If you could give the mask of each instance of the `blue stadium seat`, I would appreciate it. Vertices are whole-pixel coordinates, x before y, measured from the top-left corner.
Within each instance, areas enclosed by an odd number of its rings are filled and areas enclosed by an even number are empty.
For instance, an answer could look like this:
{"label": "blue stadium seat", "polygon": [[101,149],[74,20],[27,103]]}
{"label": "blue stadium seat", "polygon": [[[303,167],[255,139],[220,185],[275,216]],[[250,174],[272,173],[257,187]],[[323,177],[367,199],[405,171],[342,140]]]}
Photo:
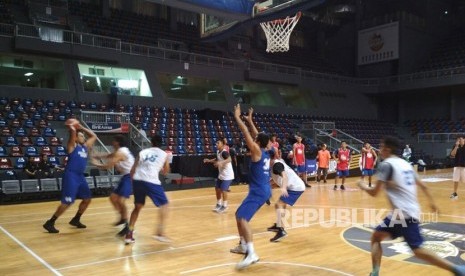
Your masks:
{"label": "blue stadium seat", "polygon": [[15,164],[15,169],[24,169],[26,166],[26,158],[22,157],[18,157],[17,159],[16,157]]}
{"label": "blue stadium seat", "polygon": [[15,131],[15,136],[18,137],[22,137],[26,136],[26,132],[24,128],[20,127],[21,128],[17,128]]}
{"label": "blue stadium seat", "polygon": [[24,121],[23,126],[23,127],[27,128],[31,128],[34,127],[34,123],[32,119],[28,119]]}
{"label": "blue stadium seat", "polygon": [[9,102],[8,98],[4,97],[1,97],[0,100],[0,105],[2,105],[3,106],[8,104]]}
{"label": "blue stadium seat", "polygon": [[29,157],[34,156],[39,156],[39,153],[35,147],[31,146],[27,147],[26,150],[25,155]]}
{"label": "blue stadium seat", "polygon": [[18,143],[15,137],[13,136],[8,136],[5,141],[5,145],[8,146],[17,146],[18,144]]}
{"label": "blue stadium seat", "polygon": [[49,156],[49,159],[48,159],[50,163],[51,164],[55,166],[60,166],[60,162],[59,158],[58,158],[55,156]]}
{"label": "blue stadium seat", "polygon": [[56,131],[53,128],[47,127],[45,129],[44,127],[43,134],[46,137],[51,137],[55,136]]}
{"label": "blue stadium seat", "polygon": [[7,150],[4,148],[6,147],[0,146],[0,157],[4,157],[8,156]]}
{"label": "blue stadium seat", "polygon": [[48,144],[44,137],[37,137],[35,143],[36,146],[46,146]]}
{"label": "blue stadium seat", "polygon": [[66,150],[65,147],[61,146],[57,146],[56,149],[56,151],[55,152],[57,156],[66,156],[68,155]]}
{"label": "blue stadium seat", "polygon": [[0,118],[0,127],[6,127],[8,125],[6,120],[2,118]]}

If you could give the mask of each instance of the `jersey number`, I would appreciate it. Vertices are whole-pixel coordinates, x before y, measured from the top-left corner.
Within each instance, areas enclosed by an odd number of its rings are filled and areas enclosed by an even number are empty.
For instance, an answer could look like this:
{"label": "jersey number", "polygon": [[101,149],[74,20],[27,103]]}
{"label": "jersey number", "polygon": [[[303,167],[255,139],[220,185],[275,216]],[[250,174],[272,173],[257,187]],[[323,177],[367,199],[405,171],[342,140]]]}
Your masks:
{"label": "jersey number", "polygon": [[410,170],[406,171],[403,171],[403,175],[407,185],[413,185],[415,182],[414,172]]}

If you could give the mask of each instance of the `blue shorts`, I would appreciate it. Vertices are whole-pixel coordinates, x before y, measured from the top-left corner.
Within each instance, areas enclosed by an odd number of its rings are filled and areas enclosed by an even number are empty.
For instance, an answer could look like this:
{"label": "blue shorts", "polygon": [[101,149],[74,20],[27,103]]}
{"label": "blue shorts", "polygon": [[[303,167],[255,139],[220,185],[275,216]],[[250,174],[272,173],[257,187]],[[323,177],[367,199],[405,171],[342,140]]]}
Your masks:
{"label": "blue shorts", "polygon": [[126,198],[129,198],[132,193],[132,184],[130,174],[125,174],[127,175],[122,176],[118,185],[114,190],[113,193]]}
{"label": "blue shorts", "polygon": [[288,197],[283,197],[282,195],[279,199],[283,202],[291,206],[293,206],[298,199],[303,193],[305,191],[292,191],[288,190]]}
{"label": "blue shorts", "polygon": [[306,166],[304,165],[296,165],[295,169],[297,173],[302,174],[300,173],[305,173],[306,171]]}
{"label": "blue shorts", "polygon": [[363,169],[362,171],[362,175],[365,176],[372,176],[374,174],[374,170],[372,169]]}
{"label": "blue shorts", "polygon": [[420,247],[423,243],[423,239],[420,234],[419,223],[411,219],[406,219],[405,223],[407,224],[405,228],[399,221],[395,224],[391,225],[391,219],[387,217],[383,221],[383,223],[376,227],[375,231],[380,231],[389,233],[393,239],[397,238],[402,236],[411,249],[416,249]]}
{"label": "blue shorts", "polygon": [[223,180],[217,179],[216,182],[215,188],[219,188],[220,189],[224,192],[228,191],[229,190],[229,186],[230,186],[233,180]]}
{"label": "blue shorts", "polygon": [[162,186],[155,184],[139,180],[133,180],[134,200],[135,204],[140,204],[145,205],[145,199],[148,195],[150,198],[157,207],[162,206],[168,203],[168,200]]}
{"label": "blue shorts", "polygon": [[345,177],[349,176],[349,170],[337,170],[337,176],[339,177],[343,176]]}
{"label": "blue shorts", "polygon": [[244,219],[249,222],[254,215],[269,198],[268,196],[258,195],[256,193],[249,191],[249,193],[238,208],[236,212],[236,218],[239,219]]}
{"label": "blue shorts", "polygon": [[70,171],[66,171],[63,176],[62,183],[62,189],[61,202],[64,204],[73,204],[76,198],[83,199],[91,199],[91,192],[87,182],[83,174],[79,173],[75,173]]}

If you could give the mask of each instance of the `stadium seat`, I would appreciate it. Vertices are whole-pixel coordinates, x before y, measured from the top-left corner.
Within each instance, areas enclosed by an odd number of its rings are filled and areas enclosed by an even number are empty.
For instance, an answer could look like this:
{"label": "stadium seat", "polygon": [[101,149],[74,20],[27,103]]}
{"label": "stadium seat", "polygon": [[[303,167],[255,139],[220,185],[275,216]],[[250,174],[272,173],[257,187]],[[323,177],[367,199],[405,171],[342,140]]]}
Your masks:
{"label": "stadium seat", "polygon": [[34,127],[34,123],[32,119],[28,119],[24,121],[23,126],[23,127],[27,128],[31,128]]}
{"label": "stadium seat", "polygon": [[68,154],[65,148],[66,147],[61,146],[57,146],[55,152],[57,156],[67,156]]}
{"label": "stadium seat", "polygon": [[10,151],[10,154],[8,154],[12,157],[20,157],[24,156],[23,151],[22,153],[21,147],[17,146],[13,146]]}
{"label": "stadium seat", "polygon": [[5,194],[18,194],[21,192],[20,185],[20,181],[18,180],[2,180],[1,182],[2,192]]}
{"label": "stadium seat", "polygon": [[57,191],[59,190],[58,187],[57,179],[55,178],[43,178],[45,179],[40,179],[40,191]]}
{"label": "stadium seat", "polygon": [[3,127],[1,130],[1,136],[9,136],[13,135],[13,134],[10,128],[8,127]]}
{"label": "stadium seat", "polygon": [[28,147],[27,147],[25,152],[25,156],[29,157],[33,156],[31,157],[39,156],[39,153],[35,147],[31,146],[30,146]]}
{"label": "stadium seat", "polygon": [[39,146],[40,147],[48,145],[48,144],[45,138],[43,137],[37,137],[35,142],[35,146]]}
{"label": "stadium seat", "polygon": [[39,183],[38,179],[24,179],[20,181],[21,185],[21,191],[24,193],[28,193],[39,192]]}
{"label": "stadium seat", "polygon": [[55,132],[56,132],[55,130],[49,127],[45,127],[47,128],[44,128],[43,135],[46,137],[51,137],[55,136]]}
{"label": "stadium seat", "polygon": [[26,136],[26,132],[24,128],[20,127],[15,130],[15,134],[13,134],[17,137],[22,137]]}
{"label": "stadium seat", "polygon": [[5,141],[5,145],[8,146],[18,146],[18,143],[15,137],[13,136],[9,136],[7,137],[6,137]]}
{"label": "stadium seat", "polygon": [[0,146],[0,157],[4,157],[8,156],[7,151],[5,148],[6,147]]}
{"label": "stadium seat", "polygon": [[24,169],[27,163],[25,158],[24,157],[20,157],[16,159],[15,164],[15,169]]}
{"label": "stadium seat", "polygon": [[0,159],[0,169],[12,169],[13,167],[13,166],[10,159],[8,158],[3,157],[1,158]]}
{"label": "stadium seat", "polygon": [[21,146],[30,146],[32,145],[32,141],[31,138],[30,138],[27,136],[23,137],[21,137]]}
{"label": "stadium seat", "polygon": [[51,137],[49,140],[49,144],[52,146],[57,146],[61,145],[61,144],[60,140],[56,137]]}

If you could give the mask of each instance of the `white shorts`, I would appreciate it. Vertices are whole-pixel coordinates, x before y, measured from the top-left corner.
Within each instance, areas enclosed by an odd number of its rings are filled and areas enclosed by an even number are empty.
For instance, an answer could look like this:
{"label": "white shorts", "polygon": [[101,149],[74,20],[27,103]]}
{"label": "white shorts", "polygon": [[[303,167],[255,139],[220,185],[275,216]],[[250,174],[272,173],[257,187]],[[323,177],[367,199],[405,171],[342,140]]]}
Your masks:
{"label": "white shorts", "polygon": [[465,182],[465,167],[454,167],[453,172],[453,181],[456,182]]}

